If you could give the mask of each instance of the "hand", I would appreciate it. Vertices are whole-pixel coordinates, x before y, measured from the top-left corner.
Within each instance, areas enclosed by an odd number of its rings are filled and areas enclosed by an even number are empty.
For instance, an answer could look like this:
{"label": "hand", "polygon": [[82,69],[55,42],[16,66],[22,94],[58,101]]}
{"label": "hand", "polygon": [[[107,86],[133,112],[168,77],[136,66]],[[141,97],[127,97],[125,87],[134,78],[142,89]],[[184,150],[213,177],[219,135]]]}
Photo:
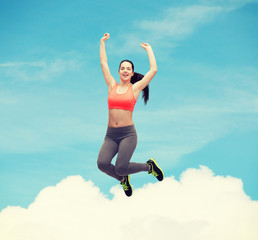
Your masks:
{"label": "hand", "polygon": [[142,48],[146,50],[151,49],[151,46],[147,43],[141,43]]}
{"label": "hand", "polygon": [[103,37],[100,39],[105,42],[107,40],[110,38],[110,34],[109,33],[105,33]]}

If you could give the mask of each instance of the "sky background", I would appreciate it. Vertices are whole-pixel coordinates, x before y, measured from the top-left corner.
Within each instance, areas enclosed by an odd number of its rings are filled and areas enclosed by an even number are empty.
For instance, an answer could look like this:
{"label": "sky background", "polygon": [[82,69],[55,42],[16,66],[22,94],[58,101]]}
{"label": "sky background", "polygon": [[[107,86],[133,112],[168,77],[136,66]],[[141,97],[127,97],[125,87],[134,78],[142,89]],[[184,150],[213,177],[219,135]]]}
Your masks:
{"label": "sky background", "polygon": [[[106,132],[108,118],[107,99],[107,90],[99,62],[99,41],[105,32],[110,33],[110,38],[106,44],[109,67],[114,78],[119,82],[118,67],[121,60],[130,58],[134,63],[136,72],[144,74],[149,70],[148,54],[140,47],[140,42],[148,42],[152,46],[158,65],[158,72],[150,85],[150,100],[145,107],[140,97],[136,105],[133,118],[138,135],[138,144],[132,161],[145,162],[151,157],[155,158],[163,169],[166,177],[178,183],[186,171],[213,172],[213,177],[219,176],[226,181],[228,177],[237,180],[243,190],[242,194],[249,199],[250,204],[256,204],[258,199],[257,183],[258,179],[258,58],[258,1],[252,0],[146,1],[85,1],[81,0],[65,1],[0,0],[0,167],[0,211],[16,205],[25,210],[34,202],[41,190],[69,180],[74,184],[89,181],[100,190],[104,203],[107,199],[115,201],[117,192],[109,190],[117,187],[118,183],[98,170],[96,160]],[[156,180],[146,173],[137,173],[130,178],[136,191],[144,191],[147,183],[155,184]]]}

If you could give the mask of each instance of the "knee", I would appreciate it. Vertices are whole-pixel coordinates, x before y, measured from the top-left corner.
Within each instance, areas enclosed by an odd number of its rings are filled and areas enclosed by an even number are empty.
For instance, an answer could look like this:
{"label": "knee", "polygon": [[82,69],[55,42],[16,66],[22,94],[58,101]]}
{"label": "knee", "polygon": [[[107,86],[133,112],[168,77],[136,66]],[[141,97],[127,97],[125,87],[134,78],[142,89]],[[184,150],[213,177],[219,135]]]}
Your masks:
{"label": "knee", "polygon": [[115,169],[115,170],[117,174],[117,175],[122,176],[126,176],[127,174],[127,166],[122,166],[124,165],[120,166],[116,166]]}
{"label": "knee", "polygon": [[97,163],[98,169],[104,172],[105,172],[108,167],[108,164],[102,161],[99,161],[98,159]]}

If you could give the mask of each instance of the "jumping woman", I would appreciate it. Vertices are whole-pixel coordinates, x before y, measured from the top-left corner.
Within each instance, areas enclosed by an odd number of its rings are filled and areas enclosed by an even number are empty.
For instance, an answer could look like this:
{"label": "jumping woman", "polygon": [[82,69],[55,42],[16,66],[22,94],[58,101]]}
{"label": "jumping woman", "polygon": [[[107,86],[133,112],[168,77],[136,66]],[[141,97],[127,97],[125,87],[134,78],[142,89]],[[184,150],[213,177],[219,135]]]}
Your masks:
{"label": "jumping woman", "polygon": [[[157,65],[151,46],[145,42],[141,44],[142,48],[146,50],[149,58],[150,69],[145,76],[134,72],[134,66],[132,62],[128,60],[123,60],[120,64],[119,69],[120,83],[118,84],[112,76],[109,69],[105,47],[105,41],[109,39],[110,35],[107,33],[101,38],[100,45],[100,61],[102,70],[108,89],[108,100],[109,116],[107,132],[102,146],[99,153],[97,163],[100,170],[119,181],[128,197],[132,195],[133,190],[130,181],[130,175],[138,172],[145,171],[155,176],[160,181],[162,181],[164,176],[162,169],[157,164],[155,160],[151,158],[145,163],[140,163],[130,162],[130,160],[136,147],[137,141],[137,135],[132,118],[134,107],[141,91],[143,91],[143,97],[146,105],[149,95],[148,85],[157,72]],[[115,165],[111,164],[112,160],[117,153],[117,157]]]}

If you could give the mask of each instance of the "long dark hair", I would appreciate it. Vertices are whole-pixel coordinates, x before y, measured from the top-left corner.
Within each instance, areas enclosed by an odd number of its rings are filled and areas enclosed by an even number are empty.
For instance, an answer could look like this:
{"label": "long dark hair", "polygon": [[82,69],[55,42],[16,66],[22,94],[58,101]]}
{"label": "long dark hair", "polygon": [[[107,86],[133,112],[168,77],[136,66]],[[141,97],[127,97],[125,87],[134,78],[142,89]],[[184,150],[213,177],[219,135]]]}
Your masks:
{"label": "long dark hair", "polygon": [[[121,61],[121,62],[119,66],[119,70],[120,68],[122,63],[124,62],[128,62],[132,65],[132,69],[134,73],[134,74],[131,79],[131,83],[133,84],[141,80],[144,76],[144,75],[134,72],[134,65],[132,61],[128,60],[125,60]],[[149,85],[147,85],[142,91],[142,97],[144,100],[145,105],[146,105],[148,100],[149,100]]]}

